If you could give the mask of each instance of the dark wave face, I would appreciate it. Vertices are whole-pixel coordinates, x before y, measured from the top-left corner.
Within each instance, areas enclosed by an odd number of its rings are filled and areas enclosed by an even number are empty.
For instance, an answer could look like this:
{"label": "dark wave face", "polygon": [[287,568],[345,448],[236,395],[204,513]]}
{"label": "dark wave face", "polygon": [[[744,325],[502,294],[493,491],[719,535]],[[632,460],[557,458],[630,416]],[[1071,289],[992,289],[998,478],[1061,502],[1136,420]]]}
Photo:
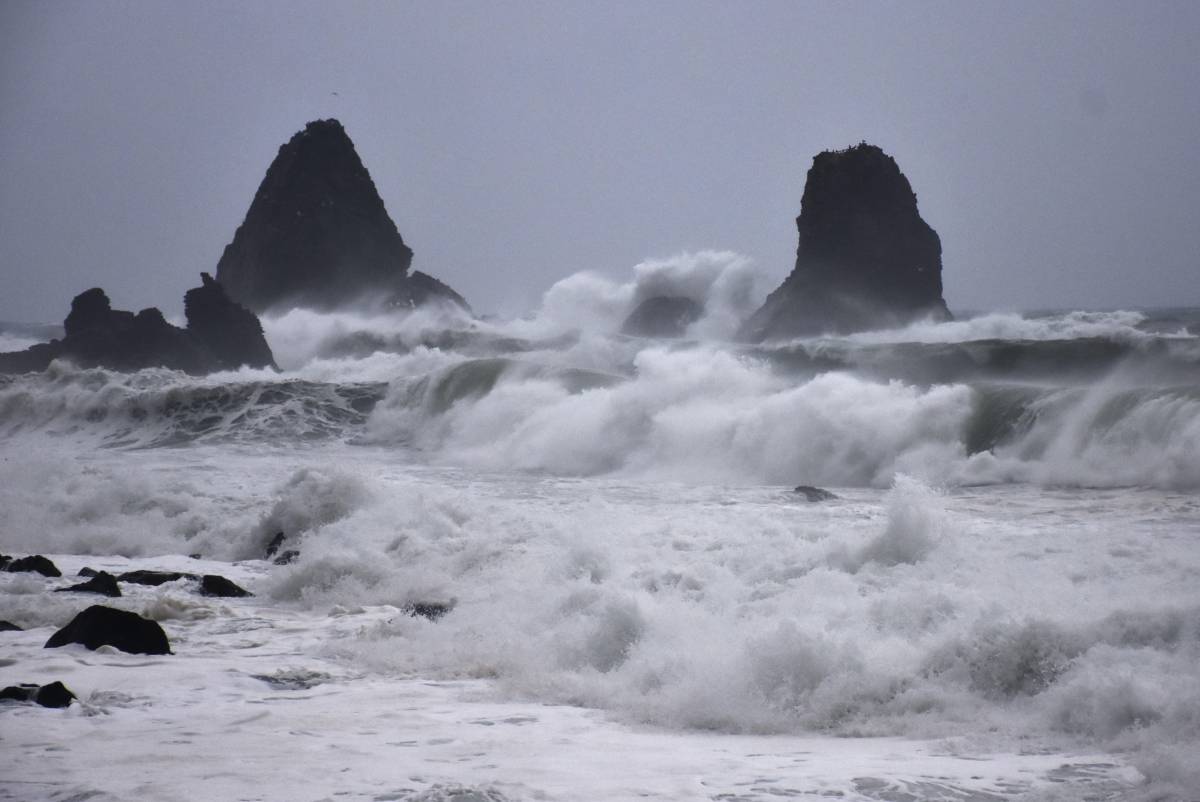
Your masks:
{"label": "dark wave face", "polygon": [[754,351],[783,370],[799,374],[844,369],[883,380],[895,379],[924,384],[1004,380],[1028,382],[1081,383],[1097,381],[1120,369],[1142,381],[1200,383],[1200,343],[1193,339],[1179,340],[1152,338],[1136,341],[1121,341],[1096,336],[1076,339],[1034,340],[1013,341],[994,339],[939,343],[907,342],[863,345],[845,341],[808,341]]}
{"label": "dark wave face", "polygon": [[98,370],[78,371],[58,364],[44,374],[0,378],[0,433],[7,438],[38,431],[55,435],[89,437],[108,447],[147,447],[178,446],[193,442],[266,441],[292,442],[340,437],[362,425],[387,388],[383,383],[332,384],[300,380],[231,382],[218,384],[192,383],[180,374],[163,371],[146,371],[130,375]]}

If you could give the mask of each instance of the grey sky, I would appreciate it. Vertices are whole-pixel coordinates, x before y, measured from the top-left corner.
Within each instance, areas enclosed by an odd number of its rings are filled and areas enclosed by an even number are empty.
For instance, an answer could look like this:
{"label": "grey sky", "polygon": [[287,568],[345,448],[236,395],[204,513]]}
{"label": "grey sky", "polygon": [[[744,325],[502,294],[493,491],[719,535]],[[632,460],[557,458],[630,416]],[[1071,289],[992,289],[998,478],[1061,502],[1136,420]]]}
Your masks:
{"label": "grey sky", "polygon": [[213,270],[278,147],[312,118],[335,116],[344,122],[421,269],[447,281],[481,311],[523,312],[556,280],[584,268],[622,278],[643,258],[702,248],[732,249],[752,257],[773,287],[792,267],[803,178],[814,153],[866,139],[894,155],[917,191],[922,214],[943,238],[946,297],[952,309],[1200,304],[1200,3],[532,3],[216,3],[0,2],[0,319],[59,321],[75,293],[100,284],[123,309],[157,305],[172,315],[201,270]]}

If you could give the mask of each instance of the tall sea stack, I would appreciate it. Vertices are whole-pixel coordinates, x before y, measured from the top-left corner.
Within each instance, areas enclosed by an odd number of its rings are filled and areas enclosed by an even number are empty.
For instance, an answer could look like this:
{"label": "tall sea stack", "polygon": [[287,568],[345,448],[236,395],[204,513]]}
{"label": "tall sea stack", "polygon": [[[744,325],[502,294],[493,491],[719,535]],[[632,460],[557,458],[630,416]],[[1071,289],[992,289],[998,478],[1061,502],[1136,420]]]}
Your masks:
{"label": "tall sea stack", "polygon": [[927,317],[942,321],[951,317],[942,296],[941,243],[937,233],[919,216],[915,194],[893,158],[879,148],[864,142],[847,150],[818,153],[809,171],[798,217],[799,243],[795,268],[742,328],[741,338],[752,342],[829,333],[845,333],[903,325]]}
{"label": "tall sea stack", "polygon": [[408,273],[414,252],[404,243],[354,145],[337,119],[313,121],[281,147],[260,185],[245,218],[219,261],[216,279],[234,300],[257,312],[302,307],[324,310],[360,303],[409,308],[438,298],[467,308],[466,302],[452,289],[422,272]]}

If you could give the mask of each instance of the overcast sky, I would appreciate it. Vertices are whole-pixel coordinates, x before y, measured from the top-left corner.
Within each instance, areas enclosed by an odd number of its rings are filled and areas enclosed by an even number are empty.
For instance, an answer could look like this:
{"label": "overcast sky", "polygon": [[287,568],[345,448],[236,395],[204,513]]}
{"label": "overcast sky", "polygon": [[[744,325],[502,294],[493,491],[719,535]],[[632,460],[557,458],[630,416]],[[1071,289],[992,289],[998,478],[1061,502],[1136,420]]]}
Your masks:
{"label": "overcast sky", "polygon": [[73,294],[100,284],[122,309],[157,305],[174,315],[201,270],[213,271],[278,147],[311,118],[341,118],[421,269],[449,282],[480,311],[523,313],[555,280],[585,268],[623,279],[638,261],[688,250],[723,248],[751,256],[773,287],[793,267],[800,197],[813,154],[867,140],[892,153],[916,190],[921,213],[943,239],[945,296],[953,310],[1200,304],[1200,3],[850,3],[550,2],[306,3],[0,2],[0,320],[60,321]]}

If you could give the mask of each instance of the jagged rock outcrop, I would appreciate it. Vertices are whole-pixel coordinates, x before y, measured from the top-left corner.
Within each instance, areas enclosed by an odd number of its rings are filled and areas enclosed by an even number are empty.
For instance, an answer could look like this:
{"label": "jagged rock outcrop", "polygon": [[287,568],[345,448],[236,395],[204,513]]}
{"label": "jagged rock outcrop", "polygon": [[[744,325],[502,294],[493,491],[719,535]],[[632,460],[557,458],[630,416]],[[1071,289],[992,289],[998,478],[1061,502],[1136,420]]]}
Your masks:
{"label": "jagged rock outcrop", "polygon": [[84,367],[101,367],[122,371],[132,371],[150,367],[163,367],[199,374],[241,367],[276,367],[257,316],[229,299],[220,285],[204,272],[201,287],[190,290],[185,295],[186,329],[170,325],[157,308],[148,308],[136,313],[113,309],[103,289],[93,288],[75,297],[64,323],[64,338],[31,347],[25,351],[0,354],[0,373],[18,373],[44,370],[55,359],[67,359]]}
{"label": "jagged rock outcrop", "polygon": [[675,296],[654,296],[640,303],[626,319],[622,326],[622,333],[634,336],[660,338],[676,338],[684,336],[688,327],[702,316],[704,307],[690,298]]}
{"label": "jagged rock outcrop", "polygon": [[797,222],[799,241],[795,269],[741,329],[741,339],[755,341],[829,333],[844,333],[903,325],[925,317],[942,320],[951,318],[942,296],[940,237],[918,214],[916,196],[894,159],[875,146],[862,143],[846,150],[818,153],[809,171]]}
{"label": "jagged rock outcrop", "polygon": [[408,274],[413,254],[400,235],[354,145],[337,119],[312,121],[281,148],[268,170],[244,219],[217,266],[217,279],[234,300],[254,311],[302,307],[325,310],[364,302],[390,306],[413,307],[437,298],[468,308],[465,301],[446,285],[422,273]]}
{"label": "jagged rock outcrop", "polygon": [[207,273],[201,273],[202,286],[186,291],[184,301],[187,330],[215,359],[224,368],[235,368],[244,364],[254,367],[275,366],[273,355],[265,339],[260,321],[254,313],[230,299],[220,284]]}

